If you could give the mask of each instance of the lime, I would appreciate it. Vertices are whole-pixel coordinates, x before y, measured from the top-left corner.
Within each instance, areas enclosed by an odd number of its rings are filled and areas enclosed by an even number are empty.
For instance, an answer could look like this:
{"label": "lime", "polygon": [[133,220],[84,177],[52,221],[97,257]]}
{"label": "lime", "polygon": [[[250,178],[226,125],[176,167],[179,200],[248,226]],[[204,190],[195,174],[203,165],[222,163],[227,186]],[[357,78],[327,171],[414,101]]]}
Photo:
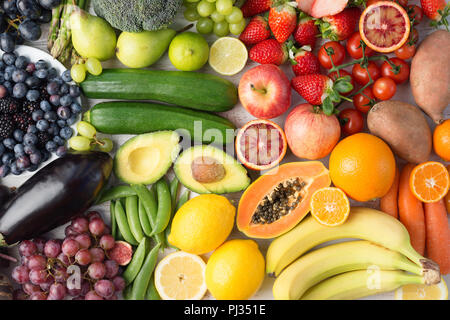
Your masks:
{"label": "lime", "polygon": [[208,60],[209,52],[209,46],[203,36],[197,33],[190,32],[186,32],[176,36],[172,41],[169,47],[169,59],[176,68],[183,71],[194,71],[203,67]]}
{"label": "lime", "polygon": [[248,58],[248,54],[246,46],[242,43],[239,39],[231,37],[222,37],[215,41],[211,47],[209,61],[210,66],[217,72],[223,75],[228,75],[228,76],[236,74],[242,70],[245,66]]}

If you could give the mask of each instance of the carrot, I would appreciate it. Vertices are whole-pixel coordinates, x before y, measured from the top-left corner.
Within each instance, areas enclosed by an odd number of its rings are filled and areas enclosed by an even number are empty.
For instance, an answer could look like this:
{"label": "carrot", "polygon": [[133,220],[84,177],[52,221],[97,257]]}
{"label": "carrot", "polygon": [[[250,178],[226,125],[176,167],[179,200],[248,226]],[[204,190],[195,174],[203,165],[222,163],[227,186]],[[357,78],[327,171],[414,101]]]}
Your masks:
{"label": "carrot", "polygon": [[450,230],[444,201],[442,200],[437,202],[424,204],[425,211],[426,227],[427,239],[426,237],[427,256],[440,265],[441,274],[450,274]]}
{"label": "carrot", "polygon": [[426,237],[425,216],[422,202],[417,199],[411,191],[410,188],[409,181],[411,173],[415,166],[412,164],[407,164],[402,170],[399,180],[399,185],[398,204],[400,221],[405,225],[410,235],[412,245],[416,251],[422,255],[424,255],[425,249]]}
{"label": "carrot", "polygon": [[390,189],[387,194],[380,199],[380,210],[384,212],[389,214],[395,218],[398,218],[398,198],[399,184],[399,180],[400,174],[398,168],[396,168],[395,178],[393,183]]}

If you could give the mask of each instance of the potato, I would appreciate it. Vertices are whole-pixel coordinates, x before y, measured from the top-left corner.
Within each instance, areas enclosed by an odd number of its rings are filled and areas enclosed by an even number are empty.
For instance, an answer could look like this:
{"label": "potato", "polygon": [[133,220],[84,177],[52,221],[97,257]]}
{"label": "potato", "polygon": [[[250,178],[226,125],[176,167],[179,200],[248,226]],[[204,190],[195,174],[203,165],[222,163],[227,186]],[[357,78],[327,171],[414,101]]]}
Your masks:
{"label": "potato", "polygon": [[410,79],[412,92],[417,105],[421,108],[438,124],[444,122],[443,112],[450,102],[450,32],[442,30],[438,30],[427,37],[418,48],[417,52],[412,61]]}
{"label": "potato", "polygon": [[369,111],[367,119],[368,127],[371,133],[379,137],[389,144],[395,154],[406,161],[413,163],[420,163],[428,161],[432,148],[432,134],[430,128],[424,115],[418,108],[405,102],[391,100],[378,103]]}

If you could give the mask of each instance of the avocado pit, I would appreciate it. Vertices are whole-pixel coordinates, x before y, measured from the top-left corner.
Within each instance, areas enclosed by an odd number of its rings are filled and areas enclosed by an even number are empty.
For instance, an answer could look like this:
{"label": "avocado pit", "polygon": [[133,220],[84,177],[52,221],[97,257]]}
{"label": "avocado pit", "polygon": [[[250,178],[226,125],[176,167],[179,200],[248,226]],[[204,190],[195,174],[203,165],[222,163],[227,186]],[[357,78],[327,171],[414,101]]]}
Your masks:
{"label": "avocado pit", "polygon": [[215,159],[211,157],[201,156],[196,158],[192,161],[191,166],[192,175],[195,180],[200,183],[214,183],[220,181],[225,177],[226,173],[224,165],[220,163]]}

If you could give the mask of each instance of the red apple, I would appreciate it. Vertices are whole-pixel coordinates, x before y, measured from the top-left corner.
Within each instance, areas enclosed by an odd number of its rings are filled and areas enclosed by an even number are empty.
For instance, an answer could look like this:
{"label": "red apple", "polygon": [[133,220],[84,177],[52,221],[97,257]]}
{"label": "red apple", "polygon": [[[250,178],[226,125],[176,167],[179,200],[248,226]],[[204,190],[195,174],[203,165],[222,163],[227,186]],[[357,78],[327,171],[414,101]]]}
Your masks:
{"label": "red apple", "polygon": [[289,109],[291,102],[291,91],[289,79],[278,66],[271,64],[264,64],[253,68],[246,72],[241,78],[239,86],[239,97],[242,104],[247,111],[256,118],[263,119],[271,119],[280,116]]}
{"label": "red apple", "polygon": [[336,115],[328,116],[324,114],[320,108],[306,103],[297,106],[291,111],[286,120],[285,125],[285,132],[288,144],[291,150],[297,157],[311,160],[315,160],[323,158],[330,154],[340,138],[341,132],[341,127]]}

